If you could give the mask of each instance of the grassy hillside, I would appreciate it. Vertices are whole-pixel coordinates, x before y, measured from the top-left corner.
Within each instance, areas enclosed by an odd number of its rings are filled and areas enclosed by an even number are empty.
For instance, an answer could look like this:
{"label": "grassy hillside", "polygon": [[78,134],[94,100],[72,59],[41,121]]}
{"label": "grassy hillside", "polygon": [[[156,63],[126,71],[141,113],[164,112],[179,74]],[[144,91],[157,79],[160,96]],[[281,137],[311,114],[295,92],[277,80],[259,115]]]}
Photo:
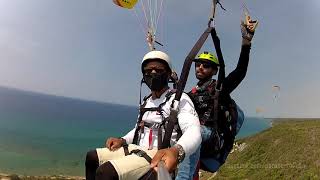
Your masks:
{"label": "grassy hillside", "polygon": [[[320,119],[307,120],[299,119],[281,119],[273,123],[273,127],[251,137],[241,139],[237,142],[239,145],[234,152],[230,154],[225,164],[221,168],[215,176],[213,174],[204,172],[201,173],[201,179],[205,180],[208,179],[282,179],[320,179]],[[83,179],[80,177],[65,177],[61,176],[41,177],[16,176],[2,175],[0,173],[0,179],[14,179],[29,180],[40,179],[44,180],[51,179]]]}
{"label": "grassy hillside", "polygon": [[320,179],[320,119],[305,120],[301,119],[282,119],[274,122],[273,127],[262,132],[254,136],[245,138],[238,141],[241,145],[240,148],[229,155],[227,161],[213,178],[213,175],[209,173],[202,173],[201,179],[228,179],[232,178],[239,179]]}

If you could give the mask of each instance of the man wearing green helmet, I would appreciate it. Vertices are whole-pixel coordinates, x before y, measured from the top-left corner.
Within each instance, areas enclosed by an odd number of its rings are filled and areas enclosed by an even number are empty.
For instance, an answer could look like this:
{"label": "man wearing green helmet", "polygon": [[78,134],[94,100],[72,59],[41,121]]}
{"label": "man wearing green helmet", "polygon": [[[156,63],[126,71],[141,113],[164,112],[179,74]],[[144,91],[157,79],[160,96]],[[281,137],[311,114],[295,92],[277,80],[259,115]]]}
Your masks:
{"label": "man wearing green helmet", "polygon": [[200,84],[204,83],[208,80],[212,78],[212,76],[216,75],[216,74],[218,70],[219,62],[216,56],[208,52],[204,52],[199,55],[198,55],[197,59],[194,60],[196,68],[196,77],[199,81]]}
{"label": "man wearing green helmet", "polygon": [[[200,154],[200,168],[212,172],[216,172],[225,161],[232,148],[235,136],[238,132],[244,120],[244,115],[242,111],[231,98],[230,94],[241,82],[244,78],[246,74],[249,61],[249,57],[251,45],[251,41],[253,37],[257,23],[257,21],[252,21],[249,16],[246,16],[246,22],[241,22],[242,42],[242,47],[238,63],[236,69],[231,72],[222,82],[222,87],[219,91],[219,95],[216,96],[216,80],[212,78],[217,74],[219,67],[219,60],[214,54],[207,52],[200,53],[194,61],[195,63],[195,74],[197,79],[199,80],[197,84],[188,94],[192,100],[198,113],[201,126],[201,132],[202,140]],[[214,101],[216,97],[218,105],[217,104],[218,110],[214,111]],[[217,121],[219,122],[214,122],[214,112],[218,112]],[[181,169],[188,168],[182,164],[179,168]]]}

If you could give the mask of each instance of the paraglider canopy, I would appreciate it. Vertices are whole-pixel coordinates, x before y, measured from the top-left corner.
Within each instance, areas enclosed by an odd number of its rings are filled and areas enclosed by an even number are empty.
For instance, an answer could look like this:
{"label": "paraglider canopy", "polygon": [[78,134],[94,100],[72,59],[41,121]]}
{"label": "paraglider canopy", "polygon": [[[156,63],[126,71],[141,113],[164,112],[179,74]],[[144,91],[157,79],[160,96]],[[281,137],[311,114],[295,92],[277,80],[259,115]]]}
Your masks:
{"label": "paraglider canopy", "polygon": [[115,4],[119,6],[124,8],[131,9],[135,6],[138,1],[139,0],[113,0],[114,4]]}

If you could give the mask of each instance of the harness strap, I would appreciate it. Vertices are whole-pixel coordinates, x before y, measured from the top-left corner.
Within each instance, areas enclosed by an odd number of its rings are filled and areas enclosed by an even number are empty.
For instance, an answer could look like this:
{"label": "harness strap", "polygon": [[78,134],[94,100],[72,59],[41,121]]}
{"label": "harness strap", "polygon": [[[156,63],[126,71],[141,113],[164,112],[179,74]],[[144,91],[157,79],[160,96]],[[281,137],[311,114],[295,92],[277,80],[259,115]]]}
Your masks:
{"label": "harness strap", "polygon": [[[146,101],[145,99],[149,98],[149,96],[150,98],[152,94],[148,95],[148,96],[144,98],[144,102],[145,103],[141,104],[141,98],[140,99],[139,115],[137,122],[137,125],[135,131],[133,140],[133,144],[137,144],[139,139],[139,132],[141,128],[140,124],[142,121],[142,117],[144,114],[145,113],[144,108],[145,107],[147,102]],[[141,96],[141,92],[140,91],[140,96]]]}
{"label": "harness strap", "polygon": [[129,155],[128,144],[126,142],[123,146],[124,151],[125,155],[125,156]]}
{"label": "harness strap", "polygon": [[143,121],[142,118],[145,112],[150,111],[158,111],[163,118],[163,112],[162,107],[169,101],[171,97],[175,92],[174,90],[170,90],[165,96],[166,97],[165,101],[161,103],[158,107],[146,108],[145,108],[147,101],[147,99],[151,97],[151,94],[148,96],[144,98],[144,101],[142,105],[140,105],[140,110],[139,117],[138,119],[134,137],[133,140],[133,144],[138,144],[139,140],[139,132],[142,133],[144,133],[144,126],[150,128],[149,139],[149,149],[151,149],[152,141],[153,140],[152,137],[153,136],[152,131],[153,131],[152,128],[157,128],[158,130],[158,148],[160,143],[161,146],[162,142],[162,132],[161,127],[164,125],[165,121],[164,121],[160,123],[148,123]]}
{"label": "harness strap", "polygon": [[[213,29],[213,27],[208,27],[205,31],[200,37],[187,56],[184,62],[183,67],[181,73],[180,79],[177,86],[177,90],[174,101],[178,101],[179,102],[183,92],[186,85],[186,84],[192,63],[198,53],[209,35]],[[170,141],[174,127],[178,122],[178,117],[177,119],[178,111],[179,110],[171,108],[170,114],[169,116],[169,120],[166,128],[162,146],[160,146],[160,149],[168,148],[170,145]]]}
{"label": "harness strap", "polygon": [[162,130],[160,126],[158,129],[158,150],[160,146],[161,148],[162,142],[163,144],[162,139]]}
{"label": "harness strap", "polygon": [[[220,68],[218,76],[218,78],[216,86],[216,92],[221,91],[222,87],[222,82],[224,81],[225,77],[225,67],[223,58],[220,45],[220,41],[214,28],[210,26],[209,26],[201,36],[191,50],[185,60],[182,70],[179,82],[178,83],[176,95],[174,101],[180,102],[180,99],[184,90],[189,73],[192,63],[194,59],[206,40],[209,34],[211,34],[212,38],[216,51],[219,62]],[[166,128],[164,137],[163,142],[161,149],[170,147],[170,141],[174,127],[178,122],[177,113],[178,115],[178,109],[171,108],[170,114],[169,117],[169,121]],[[216,94],[216,107],[214,107],[215,120],[217,123],[218,117],[218,104],[219,94],[220,93]]]}
{"label": "harness strap", "polygon": [[213,2],[212,1],[212,6],[211,7],[212,11],[209,17],[208,27],[210,27],[212,22],[215,23],[213,21],[215,17],[216,8],[217,0],[212,0]]}
{"label": "harness strap", "polygon": [[145,127],[152,128],[159,128],[160,127],[162,123],[150,123],[143,121]]}
{"label": "harness strap", "polygon": [[150,111],[159,111],[162,109],[158,107],[153,107],[151,108],[143,108],[140,110],[142,114],[142,116],[143,116],[145,112]]}
{"label": "harness strap", "polygon": [[216,131],[218,127],[217,124],[218,120],[219,106],[219,98],[220,92],[219,90],[215,90],[215,92],[213,100],[213,112],[214,110],[213,119],[213,127]]}
{"label": "harness strap", "polygon": [[179,123],[178,122],[178,117],[177,119],[178,112],[177,110],[171,109],[170,114],[168,118],[169,121],[168,122],[167,126],[165,130],[165,133],[162,144],[159,148],[160,149],[164,149],[169,147],[170,146],[170,142],[173,131],[175,124]]}
{"label": "harness strap", "polygon": [[[216,84],[213,104],[214,104],[213,108],[214,112],[213,121],[213,127],[215,130],[216,132],[218,129],[218,125],[219,105],[219,101],[220,93],[223,87],[223,82],[225,78],[225,66],[223,57],[220,45],[220,40],[214,28],[211,32],[211,36],[214,44],[219,62],[220,68],[217,81]],[[217,145],[220,147],[221,147],[220,140],[219,138],[219,141]]]}
{"label": "harness strap", "polygon": [[[162,143],[162,131],[161,127],[165,124],[161,123],[150,123],[142,121],[141,124],[143,124],[143,126],[148,128],[150,129],[149,136],[149,149],[152,149],[152,143],[153,137],[152,139],[153,133],[153,129],[157,129],[158,131],[158,148]],[[140,132],[143,133],[145,133],[141,130],[145,128],[141,128]]]}
{"label": "harness strap", "polygon": [[212,22],[214,23],[214,21],[216,10],[216,4],[219,4],[222,10],[223,9],[225,12],[226,10],[222,5],[220,2],[220,0],[212,0],[212,8],[211,6],[212,11],[209,17],[208,27],[210,27]]}
{"label": "harness strap", "polygon": [[184,90],[191,66],[193,61],[203,45],[207,38],[211,32],[213,28],[214,27],[208,27],[200,37],[189,53],[185,59],[181,73],[179,82],[178,82],[176,95],[174,99],[179,101]]}
{"label": "harness strap", "polygon": [[216,50],[217,58],[218,56],[219,66],[220,66],[219,71],[218,78],[216,84],[216,91],[219,90],[221,91],[222,87],[222,82],[224,81],[225,77],[225,66],[223,57],[220,45],[220,41],[219,37],[218,37],[215,29],[212,29],[211,34],[212,39]]}
{"label": "harness strap", "polygon": [[144,158],[151,164],[152,159],[145,151],[137,149],[132,150],[129,154],[130,155],[134,153],[135,154],[140,157],[143,157]]}
{"label": "harness strap", "polygon": [[198,85],[197,87],[197,91],[201,92],[207,90],[210,85],[212,85],[212,83],[215,83],[215,80],[211,79],[212,80],[209,80],[199,87]]}

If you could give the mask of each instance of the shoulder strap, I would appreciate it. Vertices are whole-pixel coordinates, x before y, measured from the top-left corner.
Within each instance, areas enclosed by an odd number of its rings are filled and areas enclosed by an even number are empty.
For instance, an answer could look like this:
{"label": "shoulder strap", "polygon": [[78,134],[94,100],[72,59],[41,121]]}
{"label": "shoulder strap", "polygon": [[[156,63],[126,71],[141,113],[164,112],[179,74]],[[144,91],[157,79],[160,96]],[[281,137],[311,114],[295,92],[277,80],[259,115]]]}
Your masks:
{"label": "shoulder strap", "polygon": [[180,100],[181,97],[184,90],[189,73],[192,63],[198,53],[206,40],[209,34],[211,34],[214,45],[216,49],[220,67],[217,84],[216,87],[217,90],[221,90],[222,82],[224,78],[225,74],[224,66],[224,62],[220,46],[220,41],[217,35],[214,27],[209,26],[201,36],[191,50],[187,56],[184,63],[180,77],[180,79],[178,83],[176,95],[172,105],[169,117],[169,122],[168,122],[164,137],[163,143],[161,148],[166,148],[170,146],[170,141],[174,127],[178,122],[177,116],[178,114],[178,108]]}
{"label": "shoulder strap", "polygon": [[214,28],[212,27],[208,27],[205,31],[200,37],[187,56],[184,62],[180,77],[180,80],[178,81],[177,90],[175,97],[175,98],[172,103],[169,118],[162,145],[160,149],[168,148],[170,145],[170,141],[174,127],[178,122],[177,116],[178,114],[178,105],[186,84],[186,83],[192,63],[198,53],[206,40],[208,36]]}
{"label": "shoulder strap", "polygon": [[[146,112],[146,108],[145,108],[147,101],[147,99],[151,97],[152,94],[149,95],[143,98],[143,103],[142,105],[140,101],[139,111],[139,115],[136,125],[136,127],[134,135],[133,142],[131,143],[136,144],[138,143],[139,133],[139,132],[141,128],[140,124],[142,120],[142,118],[145,112]],[[140,95],[141,97],[141,94]]]}

